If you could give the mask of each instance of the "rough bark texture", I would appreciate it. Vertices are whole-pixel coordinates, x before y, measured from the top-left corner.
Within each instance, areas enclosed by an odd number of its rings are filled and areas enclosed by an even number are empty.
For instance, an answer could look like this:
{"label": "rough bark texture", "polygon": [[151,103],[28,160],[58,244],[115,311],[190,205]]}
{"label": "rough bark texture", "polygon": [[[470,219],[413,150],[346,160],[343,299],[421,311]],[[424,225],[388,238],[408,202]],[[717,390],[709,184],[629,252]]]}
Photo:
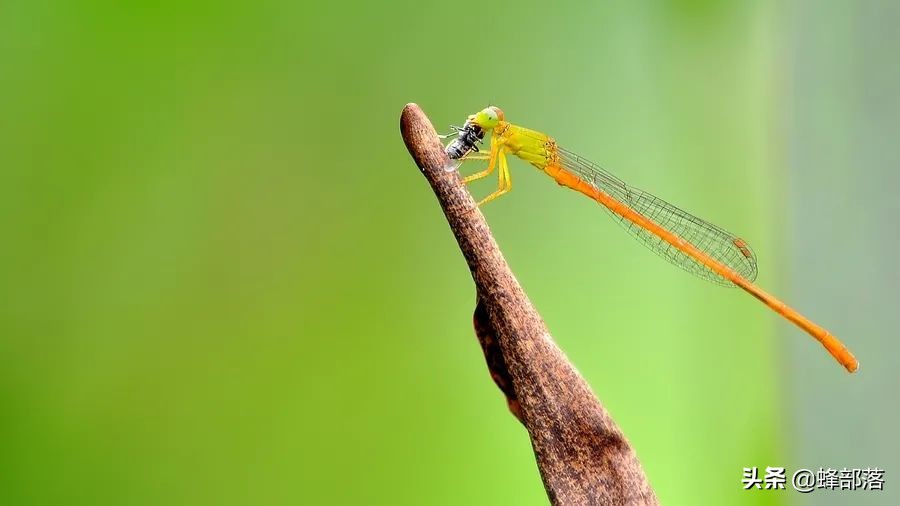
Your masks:
{"label": "rough bark texture", "polygon": [[544,323],[510,270],[481,213],[456,172],[445,170],[451,164],[430,121],[416,104],[408,104],[401,114],[400,129],[408,150],[432,187],[471,271],[476,287],[475,329],[494,379],[506,396],[511,410],[527,428],[545,488],[552,503],[560,505],[593,504],[658,504],[657,499],[628,441],[581,376],[553,341]]}

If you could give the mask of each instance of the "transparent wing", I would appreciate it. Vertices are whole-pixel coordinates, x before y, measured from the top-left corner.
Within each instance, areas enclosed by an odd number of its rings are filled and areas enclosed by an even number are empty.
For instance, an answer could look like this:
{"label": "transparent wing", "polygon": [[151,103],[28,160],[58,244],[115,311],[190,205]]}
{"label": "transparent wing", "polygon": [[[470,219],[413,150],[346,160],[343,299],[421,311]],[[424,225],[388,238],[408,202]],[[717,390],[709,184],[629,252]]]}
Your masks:
{"label": "transparent wing", "polygon": [[[697,248],[752,282],[757,277],[757,264],[755,255],[745,241],[722,229],[674,206],[644,191],[630,186],[595,164],[569,151],[560,149],[560,162],[563,167],[597,188],[630,207],[647,218],[692,244]],[[718,274],[705,265],[679,250],[646,229],[607,209],[614,218],[642,243],[667,260],[690,273],[724,286],[735,286],[732,282]]]}

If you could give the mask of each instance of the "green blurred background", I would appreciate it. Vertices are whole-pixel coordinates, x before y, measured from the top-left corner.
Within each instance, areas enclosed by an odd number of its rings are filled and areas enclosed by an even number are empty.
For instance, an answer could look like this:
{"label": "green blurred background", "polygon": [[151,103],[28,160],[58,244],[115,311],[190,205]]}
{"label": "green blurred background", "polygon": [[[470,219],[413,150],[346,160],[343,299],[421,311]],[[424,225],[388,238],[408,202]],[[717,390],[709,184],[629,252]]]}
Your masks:
{"label": "green blurred background", "polygon": [[[484,210],[507,258],[557,339],[629,436],[664,504],[898,504],[897,356],[900,294],[896,265],[900,147],[898,143],[898,2],[499,2],[118,2],[1,2],[0,4],[0,504],[134,505],[263,504],[546,504],[528,439],[489,377],[470,324],[474,295],[469,273],[430,190],[408,156],[398,133],[398,115],[405,102],[419,102],[441,131],[489,103],[501,105],[511,121],[545,131],[624,178],[746,237],[760,257],[760,283],[843,338],[863,362],[859,375],[847,376],[814,341],[745,294],[693,279],[641,247],[590,201],[564,190],[524,163],[513,162],[514,192]],[[886,467],[885,492],[743,491],[742,467]],[[494,189],[491,180],[472,187],[479,197]]]}

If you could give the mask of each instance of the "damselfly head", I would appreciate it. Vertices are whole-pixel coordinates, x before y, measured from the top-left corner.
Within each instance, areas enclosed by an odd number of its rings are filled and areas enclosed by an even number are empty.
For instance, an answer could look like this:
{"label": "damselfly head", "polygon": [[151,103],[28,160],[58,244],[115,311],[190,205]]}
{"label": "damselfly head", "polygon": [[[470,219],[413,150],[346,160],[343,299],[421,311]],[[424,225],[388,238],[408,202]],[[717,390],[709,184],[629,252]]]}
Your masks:
{"label": "damselfly head", "polygon": [[498,107],[494,106],[490,106],[483,109],[477,113],[469,117],[469,121],[470,121],[485,130],[490,130],[497,126],[498,122],[504,120],[504,116],[503,111]]}

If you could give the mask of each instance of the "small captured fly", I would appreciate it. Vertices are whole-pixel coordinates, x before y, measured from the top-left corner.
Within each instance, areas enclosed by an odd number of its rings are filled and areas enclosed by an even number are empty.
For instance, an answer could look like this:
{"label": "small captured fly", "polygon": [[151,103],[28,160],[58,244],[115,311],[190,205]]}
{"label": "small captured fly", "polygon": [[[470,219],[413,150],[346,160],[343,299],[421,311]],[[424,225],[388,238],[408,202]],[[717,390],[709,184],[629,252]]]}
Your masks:
{"label": "small captured fly", "polygon": [[479,152],[478,144],[482,143],[485,133],[486,132],[470,119],[465,122],[464,127],[450,127],[457,132],[457,137],[450,143],[446,146],[445,151],[449,158],[456,160],[463,158],[471,152]]}

